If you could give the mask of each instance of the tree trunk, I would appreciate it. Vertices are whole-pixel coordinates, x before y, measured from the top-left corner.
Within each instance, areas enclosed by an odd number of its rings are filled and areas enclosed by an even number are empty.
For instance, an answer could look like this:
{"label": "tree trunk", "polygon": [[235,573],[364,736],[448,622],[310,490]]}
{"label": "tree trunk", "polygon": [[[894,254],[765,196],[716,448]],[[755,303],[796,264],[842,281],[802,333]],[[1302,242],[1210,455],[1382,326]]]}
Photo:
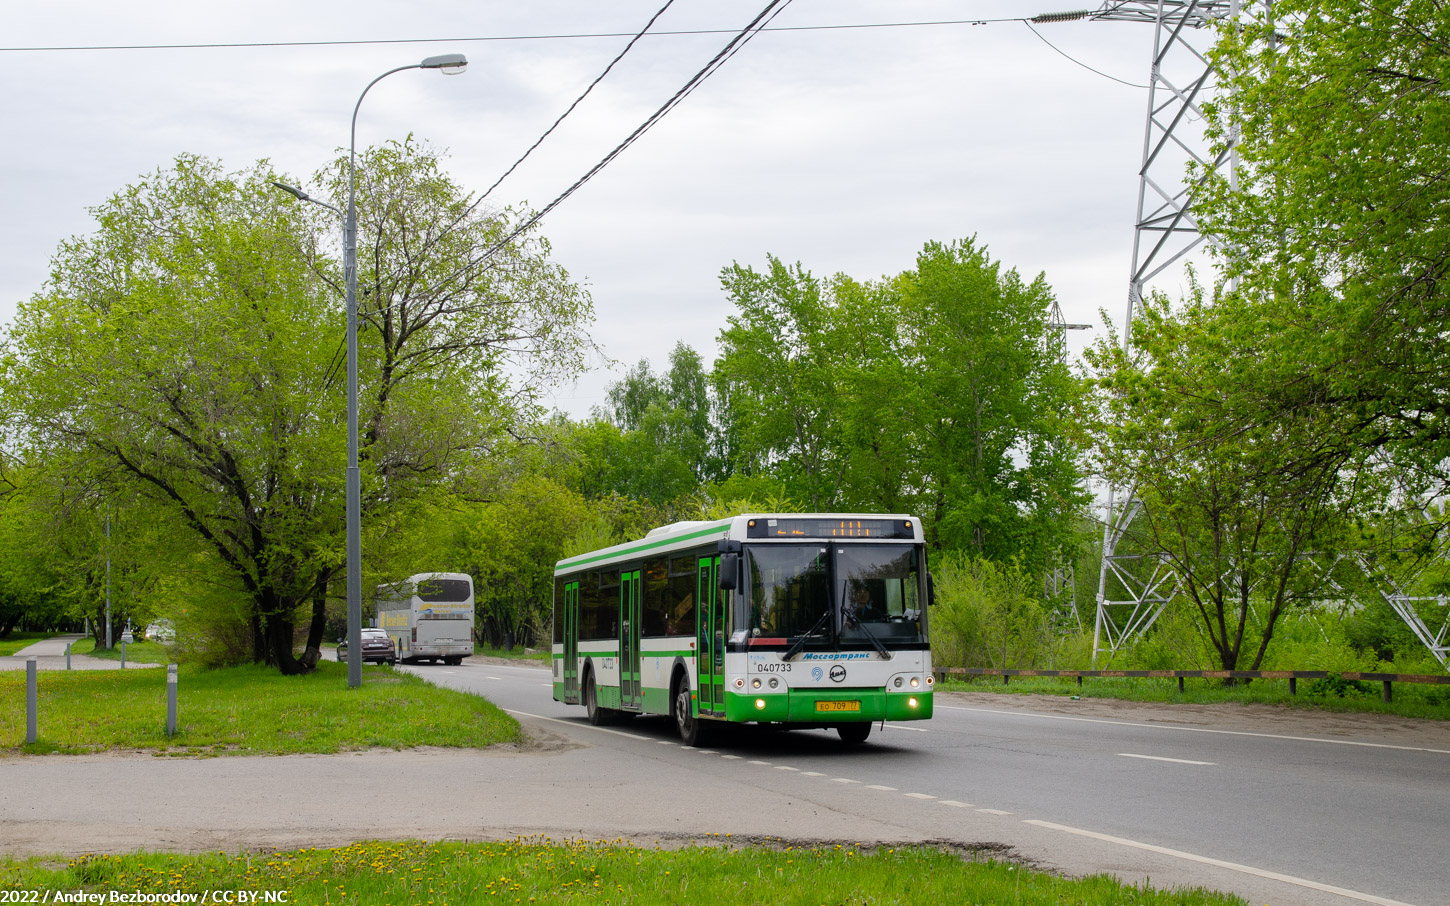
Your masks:
{"label": "tree trunk", "polygon": [[293,650],[295,626],[291,619],[275,613],[265,618],[268,663],[277,667],[283,675],[297,675],[307,672],[307,668],[296,658]]}
{"label": "tree trunk", "polygon": [[318,588],[314,593],[312,610],[305,650],[298,662],[307,670],[312,670],[321,658],[320,646],[323,637],[326,613],[326,580],[319,582]]}

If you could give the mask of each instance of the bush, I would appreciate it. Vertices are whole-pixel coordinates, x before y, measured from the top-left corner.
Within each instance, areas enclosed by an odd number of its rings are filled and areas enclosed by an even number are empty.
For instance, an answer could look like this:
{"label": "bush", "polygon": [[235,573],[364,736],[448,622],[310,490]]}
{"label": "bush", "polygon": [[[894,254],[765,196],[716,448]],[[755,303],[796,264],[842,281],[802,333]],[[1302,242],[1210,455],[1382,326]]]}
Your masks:
{"label": "bush", "polygon": [[1051,667],[1059,661],[1059,639],[1053,628],[1052,611],[1040,600],[1041,582],[1037,577],[1027,575],[1018,562],[1006,564],[960,554],[947,554],[938,559],[934,573],[937,604],[931,615],[935,660],[943,666],[1014,668]]}

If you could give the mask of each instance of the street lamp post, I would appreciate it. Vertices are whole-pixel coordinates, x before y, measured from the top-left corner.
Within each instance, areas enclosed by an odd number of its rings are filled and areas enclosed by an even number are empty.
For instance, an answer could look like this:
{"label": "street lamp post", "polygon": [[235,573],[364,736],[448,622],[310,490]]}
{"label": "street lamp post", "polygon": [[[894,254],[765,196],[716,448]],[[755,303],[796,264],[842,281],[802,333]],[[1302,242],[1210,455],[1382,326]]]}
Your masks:
{"label": "street lamp post", "polygon": [[[352,114],[350,136],[347,209],[344,218],[344,272],[346,287],[347,331],[347,380],[348,462],[346,476],[346,517],[348,686],[355,688],[361,685],[361,590],[360,473],[358,459],[357,297],[356,252],[355,163],[356,123],[361,104],[370,89],[381,80],[395,73],[412,69],[434,69],[450,75],[462,73],[468,65],[463,54],[445,54],[426,58],[421,62],[392,69],[373,79],[362,92]],[[273,184],[302,200],[312,202],[336,212],[338,208],[312,198],[298,188],[280,183]]]}

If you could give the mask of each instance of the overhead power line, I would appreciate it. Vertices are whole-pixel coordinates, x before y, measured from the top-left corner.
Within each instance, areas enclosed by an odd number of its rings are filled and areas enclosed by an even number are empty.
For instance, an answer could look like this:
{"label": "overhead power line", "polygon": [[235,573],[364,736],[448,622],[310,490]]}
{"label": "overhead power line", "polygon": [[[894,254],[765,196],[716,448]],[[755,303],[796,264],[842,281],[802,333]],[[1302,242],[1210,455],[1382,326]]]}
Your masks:
{"label": "overhead power line", "polygon": [[716,71],[793,1],[791,0],[770,0],[757,16],[734,36],[711,60],[694,75],[669,99],[628,136],[557,197],[498,242],[442,280],[443,285],[483,264],[496,253],[532,227],[592,178],[664,117],[701,83]]}
{"label": "overhead power line", "polygon": [[[672,4],[675,0],[667,0],[664,4],[645,25],[611,61],[604,69],[569,106],[509,168],[478,198],[479,203],[486,198],[532,153],[593,90],[609,73],[613,68],[635,45],[648,32],[650,28]],[[476,207],[477,202],[469,208]]]}
{"label": "overhead power line", "polygon": [[[310,47],[334,47],[410,44],[571,40],[633,37],[631,32],[602,32],[458,37],[314,41],[221,42],[161,44],[67,45],[0,47],[0,53],[78,52],[101,51],[227,49]],[[794,32],[974,25],[1026,21],[1025,16],[1005,18],[937,20],[803,26],[783,26],[758,30],[776,32]],[[736,34],[734,29],[697,29],[693,30],[665,30],[650,32],[652,37]],[[1037,18],[1033,21],[1057,21],[1053,19]]]}

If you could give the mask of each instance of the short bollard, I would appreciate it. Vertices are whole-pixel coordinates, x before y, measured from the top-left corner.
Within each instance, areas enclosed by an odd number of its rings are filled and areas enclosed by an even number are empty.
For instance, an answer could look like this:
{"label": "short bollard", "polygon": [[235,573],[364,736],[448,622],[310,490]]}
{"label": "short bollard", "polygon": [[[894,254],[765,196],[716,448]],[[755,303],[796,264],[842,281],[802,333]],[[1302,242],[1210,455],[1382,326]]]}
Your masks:
{"label": "short bollard", "polygon": [[35,658],[29,658],[26,663],[27,679],[27,721],[26,744],[36,743],[38,718],[37,665]]}
{"label": "short bollard", "polygon": [[127,643],[122,640],[121,646],[120,669],[125,669],[126,663],[126,651]]}
{"label": "short bollard", "polygon": [[67,671],[71,670],[71,647],[73,643],[68,642],[65,649],[66,667]]}
{"label": "short bollard", "polygon": [[166,729],[167,737],[173,737],[176,731],[177,711],[177,668],[176,664],[169,664],[167,670],[168,703]]}

